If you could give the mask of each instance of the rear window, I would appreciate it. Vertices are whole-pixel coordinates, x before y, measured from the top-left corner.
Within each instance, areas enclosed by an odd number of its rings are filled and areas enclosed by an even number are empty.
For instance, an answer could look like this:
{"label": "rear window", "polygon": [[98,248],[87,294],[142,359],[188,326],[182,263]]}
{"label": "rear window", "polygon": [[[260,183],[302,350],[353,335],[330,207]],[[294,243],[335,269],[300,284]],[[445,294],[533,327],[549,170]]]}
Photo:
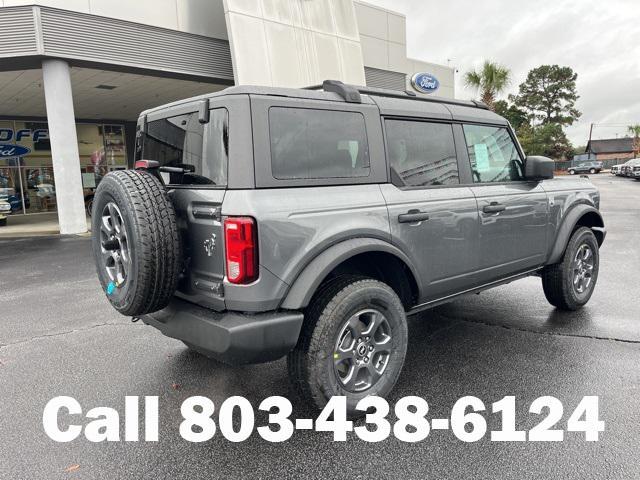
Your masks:
{"label": "rear window", "polygon": [[392,182],[397,186],[435,186],[459,184],[458,168],[452,126],[449,124],[399,120],[386,120],[385,127],[388,155],[391,171]]}
{"label": "rear window", "polygon": [[269,112],[272,174],[277,179],[308,179],[366,177],[370,172],[370,163],[364,116],[360,113],[354,112],[296,108],[272,107]]}
{"label": "rear window", "polygon": [[209,123],[203,125],[199,121],[198,112],[194,112],[156,120],[148,122],[141,154],[141,158],[158,161],[161,166],[180,167],[185,169],[186,173],[162,173],[163,179],[167,184],[225,186],[227,181],[228,151],[228,114],[226,109],[220,108],[211,110]]}

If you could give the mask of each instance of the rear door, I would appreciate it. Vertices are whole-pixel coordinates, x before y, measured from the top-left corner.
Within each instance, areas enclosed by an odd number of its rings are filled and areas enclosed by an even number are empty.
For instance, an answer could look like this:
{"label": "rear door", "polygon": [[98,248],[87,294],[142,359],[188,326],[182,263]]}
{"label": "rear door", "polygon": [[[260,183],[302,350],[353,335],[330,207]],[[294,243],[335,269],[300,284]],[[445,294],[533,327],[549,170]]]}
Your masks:
{"label": "rear door", "polygon": [[143,136],[141,156],[146,159],[158,161],[161,166],[182,169],[182,173],[160,172],[178,216],[178,224],[182,237],[185,262],[178,289],[178,295],[205,306],[216,309],[224,309],[222,284],[224,276],[224,257],[221,206],[226,192],[229,151],[229,110],[223,105],[212,101],[208,123],[200,123],[199,103],[150,115],[147,119],[146,131]]}
{"label": "rear door", "polygon": [[460,127],[446,122],[426,121],[419,119],[385,118],[384,125],[388,162],[390,167],[392,184],[380,185],[387,204],[393,242],[406,253],[419,271],[422,283],[420,303],[432,301],[473,287],[477,259],[478,220],[476,199],[471,189],[467,186],[462,185],[454,139],[454,131],[461,135]]}
{"label": "rear door", "polygon": [[509,130],[503,126],[478,125],[464,124],[463,128],[466,144],[466,154],[470,163],[473,183],[471,188],[477,199],[479,220],[478,284],[486,284],[539,266],[544,263],[547,247],[548,201],[547,196],[539,181],[527,181],[524,177],[524,161]]}

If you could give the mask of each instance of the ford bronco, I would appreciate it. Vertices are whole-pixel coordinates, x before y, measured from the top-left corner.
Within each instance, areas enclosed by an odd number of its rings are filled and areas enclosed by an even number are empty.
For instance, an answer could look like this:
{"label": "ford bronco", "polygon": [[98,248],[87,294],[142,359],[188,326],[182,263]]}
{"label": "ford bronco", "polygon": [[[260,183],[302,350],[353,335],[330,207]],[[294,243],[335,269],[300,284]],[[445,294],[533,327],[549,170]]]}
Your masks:
{"label": "ford bronco", "polygon": [[553,178],[554,162],[542,157],[525,156],[508,122],[478,102],[419,97],[409,93],[347,85],[327,80],[320,87],[297,89],[234,86],[222,91],[147,110],[138,119],[135,169],[109,173],[98,186],[93,203],[93,249],[99,279],[111,304],[124,315],[137,317],[193,350],[231,364],[266,362],[286,356],[289,375],[303,397],[320,408],[334,395],[345,395],[352,414],[357,401],[367,395],[387,396],[399,377],[407,348],[407,316],[454,299],[532,275],[539,275],[546,298],[558,309],[575,310],[587,303],[598,279],[599,251],[606,234],[599,208],[599,193],[587,178]]}

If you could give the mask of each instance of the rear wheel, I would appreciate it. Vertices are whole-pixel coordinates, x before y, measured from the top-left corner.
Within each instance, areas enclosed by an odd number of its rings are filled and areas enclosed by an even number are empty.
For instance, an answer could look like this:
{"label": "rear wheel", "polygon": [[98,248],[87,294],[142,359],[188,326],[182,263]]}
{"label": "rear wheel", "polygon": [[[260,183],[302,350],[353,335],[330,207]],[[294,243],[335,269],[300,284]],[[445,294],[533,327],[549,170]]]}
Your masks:
{"label": "rear wheel", "polygon": [[153,312],[163,308],[168,304],[176,288],[181,266],[181,248],[176,221],[175,212],[163,186],[155,177],[139,171],[127,170],[111,172],[102,179],[96,191],[93,202],[92,228],[93,236],[92,246],[99,279],[108,299],[114,308],[124,315],[135,316]]}
{"label": "rear wheel", "polygon": [[569,174],[572,175],[576,174],[575,173],[575,170],[569,170]]}
{"label": "rear wheel", "polygon": [[347,397],[347,411],[350,416],[364,415],[354,409],[359,400],[369,395],[386,396],[396,383],[404,362],[407,346],[407,328],[405,311],[399,298],[389,286],[379,281],[362,277],[344,276],[324,285],[314,298],[307,311],[298,343],[287,359],[289,374],[298,390],[306,400],[321,409],[332,396],[341,395]]}
{"label": "rear wheel", "polygon": [[564,310],[577,310],[588,302],[593,292],[597,280],[599,268],[599,253],[597,240],[590,228],[580,227],[574,232],[569,241],[561,262],[556,264],[545,267],[542,273],[542,282],[545,295],[548,301],[557,308]]}

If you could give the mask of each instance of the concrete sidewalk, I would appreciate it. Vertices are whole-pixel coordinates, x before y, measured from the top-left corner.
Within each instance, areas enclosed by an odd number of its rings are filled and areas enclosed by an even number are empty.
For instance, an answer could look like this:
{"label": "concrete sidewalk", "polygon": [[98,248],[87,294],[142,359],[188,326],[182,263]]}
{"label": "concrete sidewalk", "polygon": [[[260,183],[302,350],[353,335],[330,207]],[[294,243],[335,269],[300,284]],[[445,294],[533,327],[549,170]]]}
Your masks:
{"label": "concrete sidewalk", "polygon": [[[57,235],[60,234],[58,222],[58,217],[55,211],[50,213],[46,213],[30,215],[25,215],[9,216],[7,226],[0,227],[0,238],[10,238]],[[87,227],[90,232],[91,226],[91,219],[87,216]]]}

